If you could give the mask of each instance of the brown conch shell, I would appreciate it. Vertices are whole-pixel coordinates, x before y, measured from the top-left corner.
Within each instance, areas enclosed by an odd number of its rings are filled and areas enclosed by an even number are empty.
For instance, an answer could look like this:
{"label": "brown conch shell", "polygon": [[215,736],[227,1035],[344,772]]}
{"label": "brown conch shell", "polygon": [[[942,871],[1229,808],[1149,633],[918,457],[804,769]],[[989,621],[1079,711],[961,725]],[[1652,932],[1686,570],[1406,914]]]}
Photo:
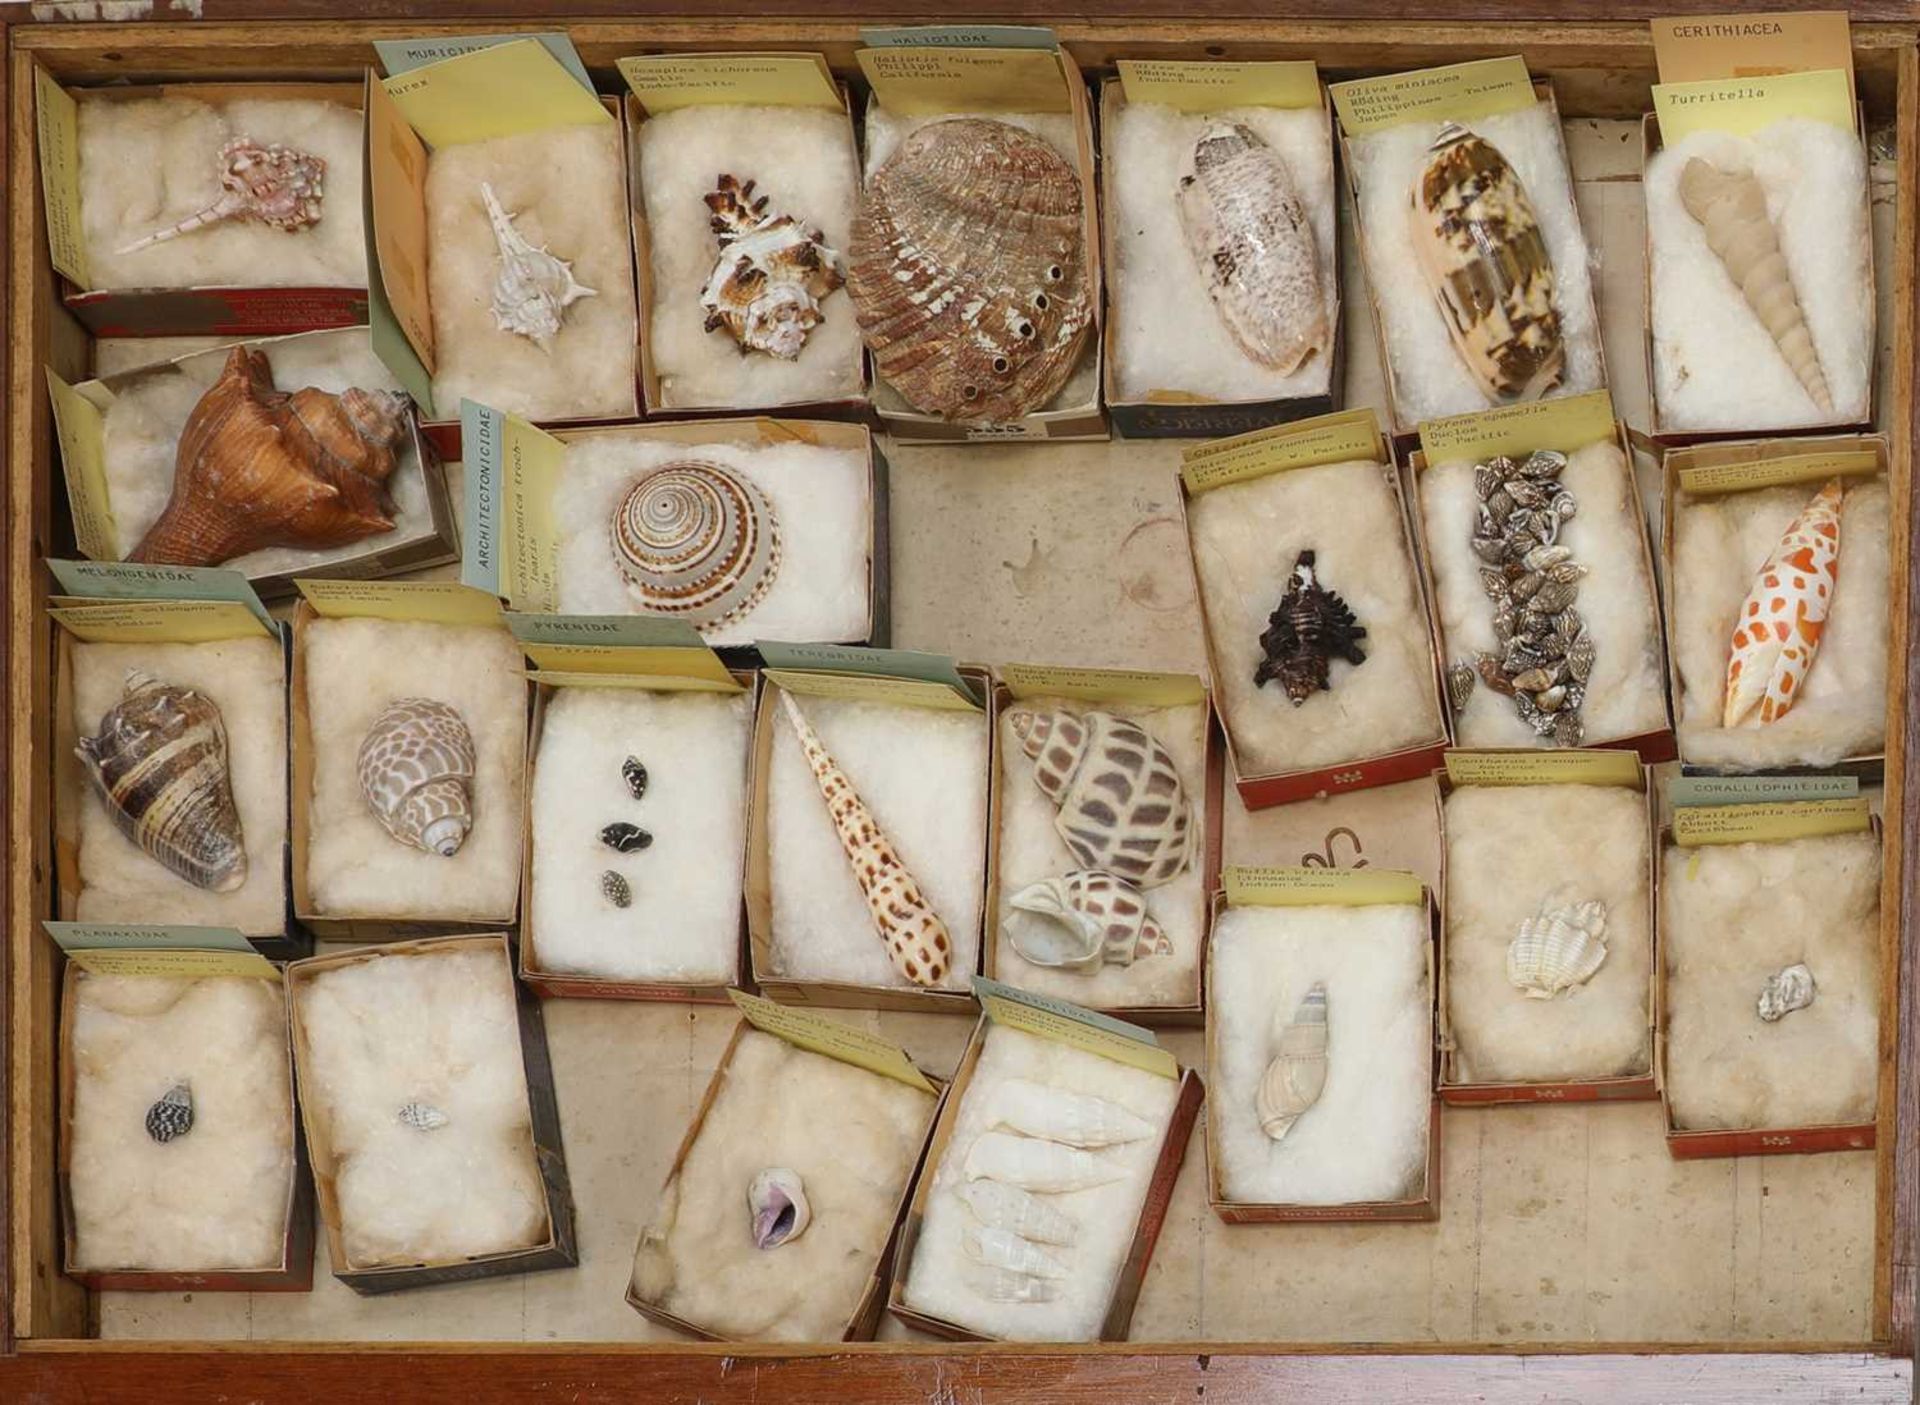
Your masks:
{"label": "brown conch shell", "polygon": [[705,199],[719,247],[717,261],[701,296],[707,332],[725,328],[744,353],[757,350],[786,360],[798,359],[811,330],[825,319],[819,303],[844,282],[839,253],[826,245],[822,232],[802,225],[788,213],[768,213],[768,196],[755,196],[755,183],[723,172]]}
{"label": "brown conch shell", "polygon": [[245,136],[226,142],[220,151],[222,194],[217,200],[174,225],[151,233],[115,251],[122,256],[232,218],[253,221],[293,233],[320,222],[326,164],[325,159],[276,143],[263,145]]}
{"label": "brown conch shell", "polygon": [[473,784],[477,760],[473,739],[459,712],[444,702],[422,696],[396,699],[376,719],[363,740],[357,759],[358,777],[369,805],[393,839],[448,858],[457,853],[473,823]]}
{"label": "brown conch shell", "polygon": [[1063,711],[1040,713],[1022,709],[1009,714],[1009,722],[1034,764],[1034,780],[1058,808],[1055,830],[1081,867],[1104,870],[1144,889],[1169,882],[1187,866],[1194,841],[1191,807],[1177,768],[1163,746],[1137,722],[1095,710],[1079,716]]}
{"label": "brown conch shell", "polygon": [[1073,373],[1093,322],[1081,185],[1076,173],[1046,140],[1002,121],[954,117],[916,129],[868,182],[855,217],[846,281],[859,325],[881,375],[915,410],[968,424],[1009,423],[1049,403]]}
{"label": "brown conch shell", "polygon": [[393,529],[393,506],[387,489],[405,424],[406,398],[387,391],[350,388],[336,395],[310,387],[291,392],[275,391],[266,353],[236,346],[222,372],[191,412],[178,443],[172,492],[165,509],[127,560],[190,566],[212,566],[269,546],[317,550],[345,545]]}
{"label": "brown conch shell", "polygon": [[1411,241],[1459,356],[1484,393],[1497,403],[1537,399],[1559,384],[1564,371],[1564,345],[1560,316],[1554,302],[1556,277],[1534,207],[1515,170],[1494,146],[1457,124],[1443,125],[1412,188],[1410,212]]}
{"label": "brown conch shell", "polygon": [[103,716],[95,735],[80,738],[75,751],[117,828],[151,857],[188,882],[213,892],[231,892],[244,884],[248,869],[241,823],[232,793],[226,733],[218,706],[200,691],[166,683],[135,670],[127,675],[122,699]]}

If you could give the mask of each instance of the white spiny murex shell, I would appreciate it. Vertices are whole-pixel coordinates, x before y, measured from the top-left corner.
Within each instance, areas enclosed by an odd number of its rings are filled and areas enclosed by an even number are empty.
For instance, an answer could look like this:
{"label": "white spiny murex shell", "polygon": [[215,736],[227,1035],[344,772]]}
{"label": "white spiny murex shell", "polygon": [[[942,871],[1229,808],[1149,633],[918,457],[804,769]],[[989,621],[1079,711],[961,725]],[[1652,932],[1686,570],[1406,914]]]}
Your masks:
{"label": "white spiny murex shell", "polygon": [[1289,375],[1330,345],[1330,330],[1313,227],[1296,193],[1286,161],[1256,133],[1241,123],[1212,122],[1198,141],[1177,187],[1177,202],[1187,241],[1220,317],[1237,344],[1254,362]]}
{"label": "white spiny murex shell", "polygon": [[574,302],[598,293],[575,280],[571,263],[529,243],[515,228],[512,217],[502,208],[490,184],[482,182],[481,193],[496,239],[500,264],[492,295],[491,312],[499,330],[524,336],[543,348],[559,332],[566,310]]}
{"label": "white spiny murex shell", "polygon": [[952,118],[929,123],[912,132],[867,183],[855,217],[846,282],[861,331],[881,377],[917,411],[969,424],[1008,423],[1045,406],[1063,387],[1078,362],[1093,323],[1081,183],[1078,174],[1043,138],[1007,123],[981,118]]}
{"label": "white spiny murex shell", "polygon": [[1038,966],[1092,973],[1106,963],[1128,966],[1139,956],[1172,954],[1172,941],[1149,913],[1144,896],[1126,880],[1099,870],[1079,869],[1029,885],[1009,897],[1010,910],[1002,925],[1009,942],[1022,958]]}
{"label": "white spiny murex shell", "polygon": [[742,618],[762,601],[779,571],[782,555],[780,525],[766,496],[750,479],[719,464],[701,459],[671,462],[645,473],[621,499],[610,522],[610,541],[616,564],[646,612],[684,618],[705,632],[720,629]]}
{"label": "white spiny murex shell", "polygon": [[704,196],[719,245],[718,259],[701,295],[708,332],[724,328],[744,352],[758,350],[789,361],[799,356],[812,329],[825,319],[819,303],[844,283],[839,254],[825,244],[822,232],[799,224],[789,213],[767,213],[768,197],[755,197],[755,183],[722,173],[714,191]]}
{"label": "white spiny murex shell", "polygon": [[1317,982],[1310,987],[1291,1015],[1276,1031],[1275,1052],[1256,1091],[1256,1109],[1263,1131],[1274,1141],[1282,1140],[1302,1115],[1316,1103],[1324,1088],[1328,1065],[1328,1005],[1325,984]]}
{"label": "white spiny murex shell", "polygon": [[420,1100],[406,1102],[398,1109],[396,1117],[399,1122],[417,1131],[430,1132],[446,1126],[450,1121],[449,1115],[437,1106]]}
{"label": "white spiny murex shell", "polygon": [[1809,967],[1803,963],[1794,963],[1768,977],[1757,1004],[1758,1014],[1762,1021],[1773,1024],[1789,1013],[1809,1006],[1814,1002],[1817,986]]}
{"label": "white spiny murex shell", "polygon": [[1172,881],[1189,863],[1195,836],[1190,803],[1170,754],[1142,727],[1133,721],[1095,710],[1079,716],[1062,711],[1039,713],[1023,709],[1010,713],[1009,722],[1034,764],[1035,781],[1058,808],[1054,827],[1074,857],[1084,868],[1105,870],[1144,889]]}
{"label": "white spiny murex shell", "polygon": [[1083,1189],[1120,1179],[1124,1172],[1110,1160],[1091,1152],[1040,1139],[989,1131],[978,1137],[970,1148],[963,1168],[967,1180],[991,1179],[1043,1194],[1061,1193]]}
{"label": "white spiny murex shell", "polygon": [[762,1250],[775,1248],[799,1238],[811,1223],[811,1211],[801,1177],[789,1168],[775,1167],[760,1171],[749,1184],[747,1197],[751,1219],[751,1231],[755,1247]]}
{"label": "white spiny murex shell", "polygon": [[244,135],[224,143],[220,152],[222,194],[214,202],[173,225],[154,232],[116,250],[122,256],[187,234],[204,227],[231,219],[252,220],[292,234],[320,221],[326,163],[322,158],[277,143],[261,144]]}
{"label": "white spiny murex shell", "polygon": [[969,1266],[968,1283],[978,1295],[990,1301],[1016,1303],[1037,1303],[1051,1301],[1058,1295],[1054,1281],[1001,1268],[988,1268],[984,1266]]}
{"label": "white spiny murex shell", "polygon": [[1562,905],[1543,904],[1535,914],[1523,920],[1507,951],[1506,965],[1508,980],[1532,999],[1547,999],[1585,983],[1600,967],[1608,955],[1604,940],[1607,911],[1605,904],[1595,899]]}
{"label": "white spiny murex shell", "polygon": [[998,1229],[1008,1230],[1029,1240],[1065,1246],[1076,1243],[1079,1227],[1072,1218],[1040,1198],[1017,1186],[990,1179],[964,1181],[955,1192],[981,1224]]}
{"label": "white spiny murex shell", "polygon": [[358,776],[367,801],[392,838],[447,858],[457,853],[473,823],[473,786],[476,764],[474,741],[460,714],[448,704],[431,698],[409,697],[395,700],[377,717],[363,741],[358,756]]}
{"label": "white spiny murex shell", "polygon": [[1080,1148],[1096,1148],[1145,1139],[1153,1134],[1153,1125],[1120,1104],[1097,1096],[1073,1093],[1024,1079],[1008,1079],[991,1090],[988,1104],[989,1122],[1026,1135]]}
{"label": "white spiny murex shell", "polygon": [[1046,1279],[1063,1279],[1069,1274],[1066,1266],[1038,1245],[1008,1230],[969,1223],[962,1230],[962,1247],[967,1256],[983,1266]]}
{"label": "white spiny murex shell", "polygon": [[75,751],[114,825],[144,852],[182,879],[211,892],[232,892],[243,885],[249,872],[242,828],[231,786],[227,738],[221,714],[213,700],[197,690],[166,683],[137,670],[127,673],[121,700],[102,717],[94,735],[80,737]]}

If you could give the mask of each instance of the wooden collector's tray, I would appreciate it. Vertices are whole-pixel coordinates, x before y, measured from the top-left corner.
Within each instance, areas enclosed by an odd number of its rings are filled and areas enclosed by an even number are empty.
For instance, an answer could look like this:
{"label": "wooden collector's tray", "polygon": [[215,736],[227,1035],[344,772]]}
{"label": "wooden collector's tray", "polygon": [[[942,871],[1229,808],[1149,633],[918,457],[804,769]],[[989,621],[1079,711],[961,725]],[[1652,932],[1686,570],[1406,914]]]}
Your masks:
{"label": "wooden collector's tray", "polygon": [[[578,1268],[360,1299],[334,1279],[322,1247],[310,1294],[88,1292],[62,1274],[56,1163],[59,952],[39,924],[55,910],[51,801],[52,665],[44,558],[74,554],[43,369],[77,381],[96,368],[87,333],[62,307],[47,253],[34,126],[35,69],[67,85],[235,80],[360,81],[381,38],[565,30],[604,94],[621,92],[616,59],[649,52],[818,51],[858,92],[861,26],[954,20],[873,0],[773,0],[763,5],[633,0],[163,0],[153,5],[0,6],[8,132],[7,433],[7,762],[4,1053],[0,1401],[55,1398],[831,1400],[1066,1399],[1626,1401],[1911,1400],[1920,1210],[1920,1054],[1912,923],[1920,799],[1909,787],[1916,649],[1909,536],[1916,421],[1916,199],[1920,189],[1920,9],[1901,0],[1853,4],[1854,68],[1867,119],[1879,333],[1874,428],[1890,436],[1894,578],[1885,775],[1873,790],[1884,833],[1882,1020],[1877,1150],[1678,1163],[1667,1156],[1659,1102],[1445,1109],[1440,1216],[1432,1223],[1227,1226],[1210,1212],[1200,1138],[1190,1145],[1126,1342],[1092,1347],[955,1346],[886,1322],[878,1344],[783,1347],[694,1343],[643,1319],[622,1300],[637,1231],[736,1021],[729,1007],[553,999],[544,1008],[579,1225]],[[1204,652],[1174,487],[1181,441],[933,447],[889,442],[893,644],[961,658],[1203,672]],[[1640,126],[1656,71],[1647,17],[1731,4],[1469,0],[1435,24],[1410,0],[1290,0],[1287,19],[1250,0],[1107,0],[1071,20],[1029,0],[1000,0],[967,19],[1047,25],[1096,84],[1120,58],[1313,59],[1331,80],[1517,53],[1555,89],[1588,240],[1614,404],[1631,429],[1647,429]],[[1431,781],[1247,813],[1227,788],[1225,862],[1437,869]],[[1344,404],[1384,407],[1383,381],[1348,209],[1342,215]],[[972,1020],[955,1015],[845,1012],[944,1076],[963,1049]],[[1179,1062],[1206,1072],[1202,1030],[1160,1033]],[[61,11],[153,10],[155,23],[63,23]],[[1642,502],[1659,508],[1659,463],[1639,455]]]}

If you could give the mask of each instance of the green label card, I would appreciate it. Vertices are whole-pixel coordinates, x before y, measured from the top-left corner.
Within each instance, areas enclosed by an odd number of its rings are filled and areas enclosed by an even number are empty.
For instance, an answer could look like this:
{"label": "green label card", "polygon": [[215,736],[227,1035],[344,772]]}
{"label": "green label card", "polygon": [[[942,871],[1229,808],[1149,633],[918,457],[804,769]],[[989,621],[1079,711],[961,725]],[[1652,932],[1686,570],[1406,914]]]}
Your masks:
{"label": "green label card", "polygon": [[277,625],[243,573],[228,569],[128,562],[49,560],[45,563],[66,595],[94,599],[142,600],[191,599],[241,603],[272,631]]}
{"label": "green label card", "polygon": [[374,40],[373,44],[388,75],[395,76],[432,64],[497,45],[531,39],[541,44],[584,89],[593,93],[594,85],[570,38],[563,32],[428,37],[397,40]]}
{"label": "green label card", "polygon": [[769,671],[899,679],[945,686],[976,709],[983,702],[959,673],[951,656],[913,651],[771,641],[756,641],[755,646]]}
{"label": "green label card", "polygon": [[81,923],[48,920],[42,923],[50,936],[72,960],[93,974],[148,975],[187,979],[222,975],[279,979],[279,969],[256,952],[247,938],[235,929],[203,926]]}
{"label": "green label card", "polygon": [[1675,807],[1720,806],[1808,800],[1853,799],[1859,795],[1858,777],[1842,775],[1797,775],[1793,776],[1679,776],[1669,783],[1669,801]]}
{"label": "green label card", "polygon": [[1179,1078],[1179,1065],[1171,1053],[1159,1047],[1151,1031],[1067,1002],[1023,990],[978,975],[972,978],[973,990],[989,1020],[1071,1046],[1172,1080]]}
{"label": "green label card", "polygon": [[1051,28],[992,24],[918,26],[863,26],[860,31],[862,43],[875,48],[1010,48],[1057,49],[1057,39]]}

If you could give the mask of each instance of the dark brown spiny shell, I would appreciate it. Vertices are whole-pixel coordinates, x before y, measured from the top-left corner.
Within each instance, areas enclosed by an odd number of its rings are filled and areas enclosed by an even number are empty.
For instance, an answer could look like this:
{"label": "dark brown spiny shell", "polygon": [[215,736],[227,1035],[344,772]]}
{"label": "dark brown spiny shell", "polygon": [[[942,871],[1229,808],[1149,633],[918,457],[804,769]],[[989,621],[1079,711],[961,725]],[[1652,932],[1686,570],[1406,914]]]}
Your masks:
{"label": "dark brown spiny shell", "polygon": [[1256,687],[1278,679],[1295,707],[1303,704],[1315,691],[1330,690],[1330,662],[1335,656],[1357,666],[1367,658],[1357,642],[1368,634],[1341,597],[1320,585],[1314,572],[1315,552],[1309,548],[1299,553],[1286,593],[1270,617],[1268,626],[1259,639],[1265,655],[1254,672]]}

